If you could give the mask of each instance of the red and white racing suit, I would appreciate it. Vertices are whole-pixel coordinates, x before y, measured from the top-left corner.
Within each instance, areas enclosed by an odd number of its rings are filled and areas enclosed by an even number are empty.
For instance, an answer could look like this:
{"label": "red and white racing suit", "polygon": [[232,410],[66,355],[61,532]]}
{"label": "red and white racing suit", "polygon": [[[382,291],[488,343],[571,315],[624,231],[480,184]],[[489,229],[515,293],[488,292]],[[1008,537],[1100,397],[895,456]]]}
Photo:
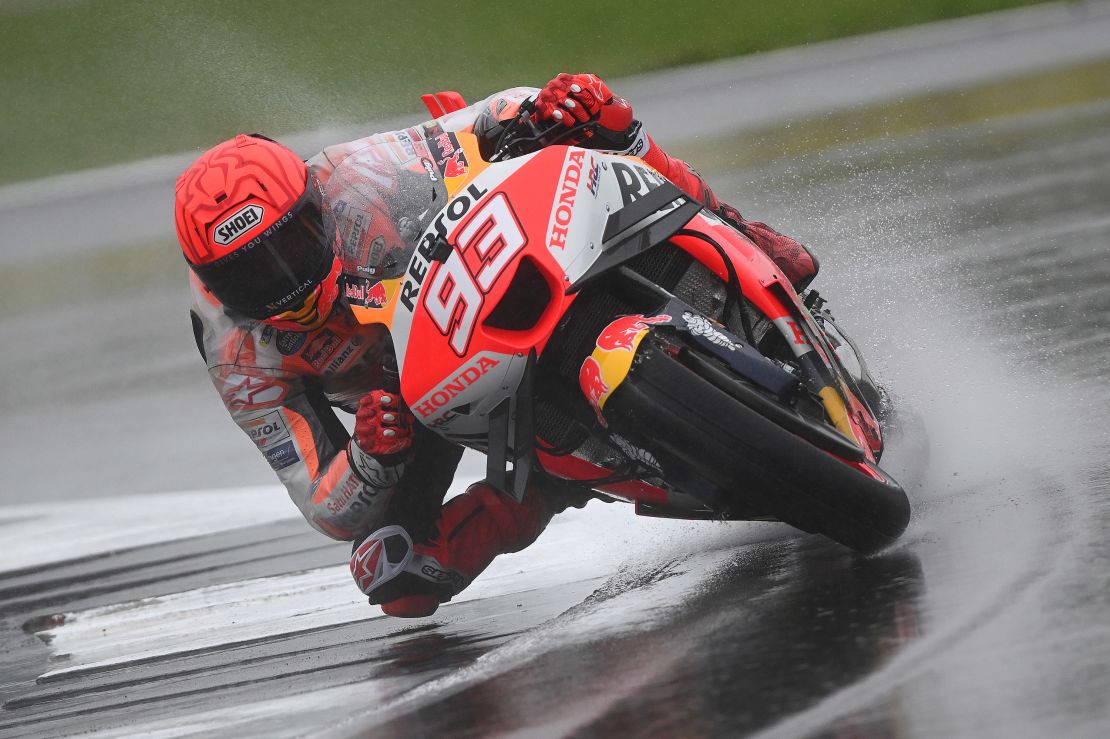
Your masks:
{"label": "red and white racing suit", "polygon": [[[392,385],[392,341],[383,327],[357,323],[343,294],[325,324],[309,332],[285,331],[227,311],[193,275],[193,328],[212,380],[230,414],[265,457],[308,522],[319,531],[337,540],[356,540],[387,523],[403,525],[417,542],[433,535],[444,494],[452,481],[462,449],[418,425],[413,446],[398,466],[385,468],[374,458],[349,449],[349,434],[337,418],[334,407],[353,412],[363,394]],[[320,181],[325,202],[336,221],[344,279],[369,289],[390,265],[391,256],[411,246],[447,198],[443,177],[460,175],[453,132],[472,131],[478,134],[515,115],[521,102],[538,91],[531,88],[514,88],[425,124],[328,147],[308,161],[308,168]],[[501,541],[490,543],[491,554],[471,557],[470,569],[483,569],[495,553],[526,547],[539,534],[551,513],[551,506],[530,504],[497,511]],[[721,213],[722,205],[701,177],[684,163],[667,155],[642,133],[628,148],[679,186]],[[776,234],[760,224],[743,223],[758,244]]]}

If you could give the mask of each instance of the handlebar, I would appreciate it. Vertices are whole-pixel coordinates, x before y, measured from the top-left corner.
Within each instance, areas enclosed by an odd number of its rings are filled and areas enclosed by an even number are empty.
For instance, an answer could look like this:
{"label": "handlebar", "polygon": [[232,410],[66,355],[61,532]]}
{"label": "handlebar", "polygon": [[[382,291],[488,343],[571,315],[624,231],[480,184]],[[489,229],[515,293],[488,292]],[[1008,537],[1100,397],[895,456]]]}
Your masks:
{"label": "handlebar", "polygon": [[574,143],[584,138],[575,135],[590,131],[597,126],[597,121],[592,119],[567,128],[557,121],[541,129],[532,118],[535,110],[534,100],[526,100],[520,105],[517,117],[507,122],[494,147],[494,152],[489,158],[491,162],[501,161],[532,152],[546,146],[564,143]]}

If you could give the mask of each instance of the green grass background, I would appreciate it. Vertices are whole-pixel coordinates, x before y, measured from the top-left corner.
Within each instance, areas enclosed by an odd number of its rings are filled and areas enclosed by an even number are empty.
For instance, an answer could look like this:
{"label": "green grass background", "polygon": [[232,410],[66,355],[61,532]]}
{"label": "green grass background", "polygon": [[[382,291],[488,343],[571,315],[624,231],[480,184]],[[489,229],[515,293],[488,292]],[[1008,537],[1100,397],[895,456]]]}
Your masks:
{"label": "green grass background", "polygon": [[515,84],[540,85],[557,71],[592,71],[610,77],[1034,3],[1039,0],[764,0],[674,3],[588,0],[389,3],[361,0],[311,2],[236,0],[0,0],[0,184],[178,151],[204,148],[238,131],[262,131],[275,135],[336,124],[347,124],[419,109],[418,93],[456,88],[470,99]]}

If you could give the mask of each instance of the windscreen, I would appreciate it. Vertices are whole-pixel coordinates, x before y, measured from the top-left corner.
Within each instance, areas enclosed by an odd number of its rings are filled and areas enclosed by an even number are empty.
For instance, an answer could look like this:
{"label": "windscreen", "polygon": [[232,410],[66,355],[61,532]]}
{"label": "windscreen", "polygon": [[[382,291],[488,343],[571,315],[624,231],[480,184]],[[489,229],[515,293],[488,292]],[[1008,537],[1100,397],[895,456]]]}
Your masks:
{"label": "windscreen", "polygon": [[383,140],[360,146],[342,158],[324,185],[325,198],[338,226],[340,243],[339,253],[345,273],[371,279],[386,279],[398,277],[404,273],[422,232],[448,200],[440,171],[426,154],[427,146],[423,140],[405,132],[383,135]]}

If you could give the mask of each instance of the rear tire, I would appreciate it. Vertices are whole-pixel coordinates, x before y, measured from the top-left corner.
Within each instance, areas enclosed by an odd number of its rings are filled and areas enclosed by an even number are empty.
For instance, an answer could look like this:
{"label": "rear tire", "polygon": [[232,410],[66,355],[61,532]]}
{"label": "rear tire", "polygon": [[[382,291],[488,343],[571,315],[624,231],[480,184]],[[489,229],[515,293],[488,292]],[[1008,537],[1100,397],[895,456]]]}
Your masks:
{"label": "rear tire", "polygon": [[[904,532],[911,514],[906,492],[883,471],[884,482],[872,478],[787,430],[709,382],[657,347],[642,346],[632,372],[606,403],[604,416],[614,431],[659,457],[668,480],[704,480],[746,509],[753,509],[806,531],[821,533],[857,551],[869,552],[891,544]],[[704,499],[709,491],[692,489],[684,491]]]}

